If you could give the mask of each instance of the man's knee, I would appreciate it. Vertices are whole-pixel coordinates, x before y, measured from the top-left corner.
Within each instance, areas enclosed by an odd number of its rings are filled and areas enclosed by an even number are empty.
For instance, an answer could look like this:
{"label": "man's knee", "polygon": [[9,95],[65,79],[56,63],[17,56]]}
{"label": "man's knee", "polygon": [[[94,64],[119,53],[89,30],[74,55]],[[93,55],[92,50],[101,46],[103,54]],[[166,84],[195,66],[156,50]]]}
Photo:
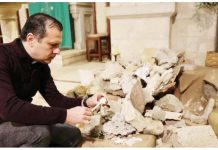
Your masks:
{"label": "man's knee", "polygon": [[77,146],[78,146],[82,139],[82,134],[79,128],[76,128],[74,132],[75,132],[75,136],[77,137],[76,140],[74,138],[75,142],[71,144],[73,145],[72,146],[76,147]]}
{"label": "man's knee", "polygon": [[30,140],[29,142],[33,145],[31,146],[38,147],[48,147],[51,141],[51,135],[50,130],[48,126],[33,126],[31,130],[32,130],[33,136]]}

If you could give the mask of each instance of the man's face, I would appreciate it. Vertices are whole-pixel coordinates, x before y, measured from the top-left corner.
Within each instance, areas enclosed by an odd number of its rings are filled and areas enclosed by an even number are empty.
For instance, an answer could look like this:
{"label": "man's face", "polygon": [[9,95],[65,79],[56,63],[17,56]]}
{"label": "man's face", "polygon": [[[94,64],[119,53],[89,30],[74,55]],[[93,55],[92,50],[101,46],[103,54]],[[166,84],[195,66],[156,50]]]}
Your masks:
{"label": "man's face", "polygon": [[59,46],[61,43],[62,37],[62,33],[56,27],[52,27],[52,28],[47,26],[46,28],[46,32],[45,37],[40,40],[39,41],[36,37],[34,40],[33,45],[34,45],[32,49],[33,55],[33,59],[35,59],[35,60],[45,64],[49,64],[56,55],[57,54],[60,52]]}

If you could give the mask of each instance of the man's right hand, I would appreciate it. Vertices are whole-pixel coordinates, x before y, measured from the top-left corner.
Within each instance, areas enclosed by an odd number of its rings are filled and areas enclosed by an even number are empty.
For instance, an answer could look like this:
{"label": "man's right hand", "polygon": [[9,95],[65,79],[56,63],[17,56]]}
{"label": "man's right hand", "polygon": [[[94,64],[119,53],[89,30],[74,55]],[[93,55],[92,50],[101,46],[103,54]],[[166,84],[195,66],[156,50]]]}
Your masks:
{"label": "man's right hand", "polygon": [[67,115],[65,123],[66,123],[70,125],[74,125],[78,123],[85,123],[85,124],[89,123],[90,119],[91,121],[92,112],[90,108],[78,106],[70,109],[67,109]]}

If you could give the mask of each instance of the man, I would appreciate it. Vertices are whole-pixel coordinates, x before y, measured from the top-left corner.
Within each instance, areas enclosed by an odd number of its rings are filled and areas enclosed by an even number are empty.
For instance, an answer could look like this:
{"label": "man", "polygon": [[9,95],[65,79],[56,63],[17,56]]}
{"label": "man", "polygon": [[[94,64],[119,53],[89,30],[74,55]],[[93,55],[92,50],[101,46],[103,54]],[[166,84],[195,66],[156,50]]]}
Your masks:
{"label": "man", "polygon": [[[28,146],[45,147],[51,144],[59,146],[77,146],[81,138],[81,131],[73,125],[79,123],[89,123],[92,113],[90,108],[96,106],[98,99],[103,95],[99,94],[96,94],[85,101],[78,99],[74,99],[66,97],[59,93],[50,74],[50,70],[48,65],[52,60],[60,51],[59,47],[62,37],[62,27],[61,23],[51,16],[42,13],[38,13],[29,17],[22,30],[20,38],[16,39],[10,43],[0,45],[0,146],[13,147]],[[38,90],[40,93],[51,107],[44,107],[31,104],[32,98],[36,93]],[[81,101],[84,102],[85,107],[81,107]]]}

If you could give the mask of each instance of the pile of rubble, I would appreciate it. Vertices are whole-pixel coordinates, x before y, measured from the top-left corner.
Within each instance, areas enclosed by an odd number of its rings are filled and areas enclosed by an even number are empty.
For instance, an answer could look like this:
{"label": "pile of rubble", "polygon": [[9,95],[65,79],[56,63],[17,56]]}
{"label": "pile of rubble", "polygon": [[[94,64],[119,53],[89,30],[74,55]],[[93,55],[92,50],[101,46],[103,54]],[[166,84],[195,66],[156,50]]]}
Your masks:
{"label": "pile of rubble", "polygon": [[[94,114],[90,123],[85,126],[82,131],[87,136],[103,138],[112,140],[117,144],[121,144],[130,146],[135,143],[142,141],[140,138],[136,138],[131,135],[138,134],[151,134],[157,136],[156,147],[179,147],[186,146],[190,147],[195,146],[218,146],[218,143],[215,135],[211,127],[207,125],[197,126],[187,126],[186,120],[198,124],[204,124],[207,122],[208,116],[213,109],[215,101],[211,96],[207,99],[202,96],[202,101],[206,101],[205,105],[199,105],[197,112],[202,112],[200,113],[195,113],[190,109],[193,104],[188,101],[184,105],[173,93],[177,82],[177,78],[182,71],[182,64],[184,61],[184,53],[176,53],[171,50],[159,50],[153,58],[152,62],[144,64],[137,63],[133,61],[124,63],[120,61],[110,62],[106,65],[105,70],[96,75],[95,79],[89,87],[87,93],[91,95],[98,92],[106,92],[109,98],[108,107],[101,107],[99,111]],[[205,132],[203,138],[199,138],[198,131]],[[184,136],[189,136],[193,141],[181,139]]]}

